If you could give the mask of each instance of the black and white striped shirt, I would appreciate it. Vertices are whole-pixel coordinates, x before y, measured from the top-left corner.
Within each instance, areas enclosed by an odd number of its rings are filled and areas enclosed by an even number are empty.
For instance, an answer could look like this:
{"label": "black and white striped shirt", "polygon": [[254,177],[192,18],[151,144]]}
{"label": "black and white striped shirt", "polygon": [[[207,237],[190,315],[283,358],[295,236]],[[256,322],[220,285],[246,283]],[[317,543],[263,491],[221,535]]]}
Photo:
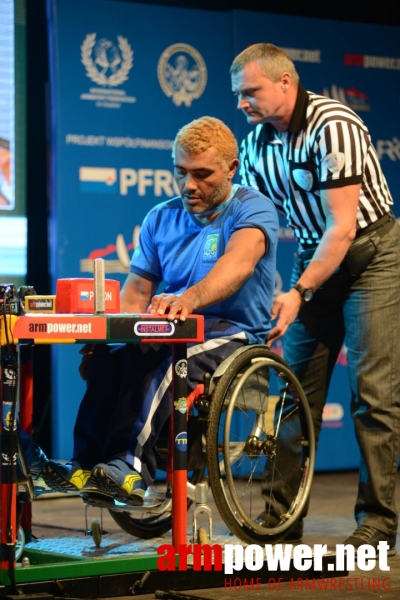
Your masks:
{"label": "black and white striped shirt", "polygon": [[241,161],[240,172],[242,183],[256,188],[273,201],[286,218],[296,237],[304,248],[318,244],[325,229],[325,218],[320,198],[320,190],[362,183],[357,214],[357,229],[365,228],[389,211],[393,201],[367,128],[358,115],[342,103],[307,91],[300,84],[294,112],[286,132],[280,133],[270,124],[260,124],[242,141],[240,157]]}

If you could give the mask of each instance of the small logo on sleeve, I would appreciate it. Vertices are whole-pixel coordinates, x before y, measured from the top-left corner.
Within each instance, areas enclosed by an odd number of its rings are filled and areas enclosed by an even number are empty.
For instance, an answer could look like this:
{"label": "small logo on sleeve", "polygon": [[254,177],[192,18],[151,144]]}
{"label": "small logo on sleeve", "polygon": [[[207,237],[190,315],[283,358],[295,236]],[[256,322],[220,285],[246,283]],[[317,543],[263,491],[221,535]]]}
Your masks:
{"label": "small logo on sleeve", "polygon": [[205,262],[212,262],[216,261],[217,257],[217,248],[219,233],[214,233],[208,235],[206,239],[203,254],[203,258]]}

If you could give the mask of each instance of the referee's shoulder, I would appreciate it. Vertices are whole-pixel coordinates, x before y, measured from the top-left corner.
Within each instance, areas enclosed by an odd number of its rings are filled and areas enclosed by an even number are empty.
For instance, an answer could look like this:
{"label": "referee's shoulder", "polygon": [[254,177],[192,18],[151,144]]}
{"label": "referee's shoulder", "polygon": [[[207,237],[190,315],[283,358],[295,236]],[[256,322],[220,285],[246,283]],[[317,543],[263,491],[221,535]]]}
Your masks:
{"label": "referee's shoulder", "polygon": [[348,106],[341,100],[310,91],[308,91],[309,98],[308,111],[309,117],[315,118],[317,114],[323,114],[328,118],[333,118],[342,116],[351,116],[362,122],[362,119]]}

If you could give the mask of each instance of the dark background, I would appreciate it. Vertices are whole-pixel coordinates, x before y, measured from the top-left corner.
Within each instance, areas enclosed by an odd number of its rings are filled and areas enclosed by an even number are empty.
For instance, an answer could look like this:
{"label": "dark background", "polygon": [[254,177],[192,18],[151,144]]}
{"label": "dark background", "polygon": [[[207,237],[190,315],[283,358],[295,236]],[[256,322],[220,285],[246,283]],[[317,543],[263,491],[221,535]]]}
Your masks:
{"label": "dark background", "polygon": [[[48,172],[50,149],[48,145],[50,117],[48,71],[46,0],[26,0],[27,22],[27,195],[28,239],[27,284],[34,286],[38,294],[54,294],[50,282],[48,219],[50,209],[49,178]],[[350,1],[343,3],[327,0],[317,2],[285,1],[275,2],[246,0],[151,0],[143,3],[154,5],[154,19],[157,19],[157,5],[209,10],[211,20],[213,11],[227,11],[235,9],[249,10],[332,20],[332,28],[336,20],[381,25],[400,26],[400,11],[395,1],[382,0],[376,3],[363,4],[361,10]],[[33,421],[35,438],[50,456],[52,451],[51,428],[51,410],[50,347],[35,346],[34,375],[34,393],[35,405]],[[115,2],[132,0],[109,0]]]}
{"label": "dark background", "polygon": [[[400,25],[400,12],[399,7],[394,0],[390,2],[386,0],[380,2],[359,4],[359,7],[352,5],[355,1],[341,2],[335,2],[335,0],[321,0],[317,2],[310,2],[300,0],[272,2],[259,0],[160,0],[148,0],[145,4],[182,7],[197,9],[226,11],[234,9],[252,10],[280,14],[294,15],[315,18],[319,18],[366,23],[390,25]],[[135,0],[113,0],[117,1],[137,1]]]}

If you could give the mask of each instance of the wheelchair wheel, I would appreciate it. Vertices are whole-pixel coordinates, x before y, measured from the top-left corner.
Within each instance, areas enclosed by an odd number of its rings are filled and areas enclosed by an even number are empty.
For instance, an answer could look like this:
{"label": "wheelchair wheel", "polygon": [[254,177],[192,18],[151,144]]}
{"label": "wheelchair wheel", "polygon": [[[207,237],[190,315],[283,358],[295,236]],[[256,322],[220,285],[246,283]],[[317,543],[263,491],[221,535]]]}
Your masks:
{"label": "wheelchair wheel", "polygon": [[207,438],[207,454],[210,485],[217,508],[230,531],[245,543],[272,543],[284,538],[300,516],[308,499],[314,470],[315,452],[315,440],[311,412],[306,398],[298,380],[285,361],[264,346],[256,345],[247,348],[235,357],[215,384],[212,398]]}
{"label": "wheelchair wheel", "polygon": [[[170,507],[166,511],[156,515],[143,510],[143,513],[138,512],[136,508],[134,512],[126,511],[117,511],[109,508],[109,513],[117,524],[128,534],[144,539],[149,539],[161,536],[172,528],[172,517]],[[188,473],[188,479],[194,485],[202,480],[207,465],[204,463],[203,467],[195,470]],[[166,496],[166,483],[161,486],[164,491],[161,495]],[[192,501],[188,499],[187,509],[191,506]]]}

